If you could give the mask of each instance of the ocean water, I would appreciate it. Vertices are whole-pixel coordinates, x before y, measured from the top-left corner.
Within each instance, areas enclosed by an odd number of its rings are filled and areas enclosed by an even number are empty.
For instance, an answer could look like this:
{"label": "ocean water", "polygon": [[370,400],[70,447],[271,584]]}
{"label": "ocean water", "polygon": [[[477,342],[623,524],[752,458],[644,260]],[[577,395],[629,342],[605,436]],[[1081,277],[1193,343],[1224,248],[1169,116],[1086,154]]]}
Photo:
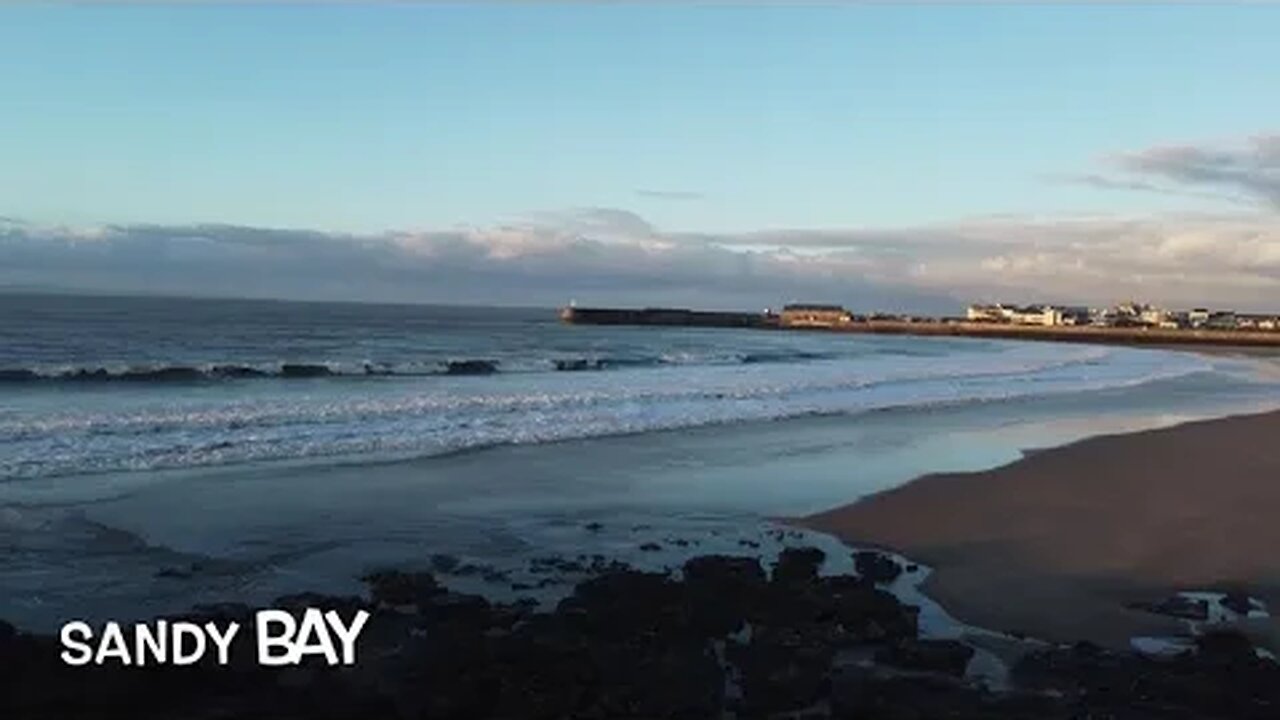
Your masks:
{"label": "ocean water", "polygon": [[[299,590],[358,591],[358,574],[376,565],[420,565],[437,553],[512,574],[489,584],[526,586],[530,560],[545,555],[601,554],[643,566],[669,566],[688,553],[749,551],[770,518],[819,510],[939,470],[978,469],[1010,461],[1023,449],[1115,432],[1280,405],[1280,386],[1248,360],[1155,350],[1045,343],[717,329],[566,326],[551,309],[461,308],[241,301],[0,295],[0,618],[50,628],[70,617],[140,617],[220,600],[258,602]],[[482,578],[453,577],[464,590]]]}
{"label": "ocean water", "polygon": [[987,402],[1138,386],[1207,372],[1209,363],[1191,355],[1093,347],[942,339],[882,338],[741,330],[563,326],[551,310],[524,310],[109,298],[11,297],[0,300],[0,480],[105,472],[347,457],[426,456],[495,445],[536,443],[820,414],[853,414],[876,410]]}

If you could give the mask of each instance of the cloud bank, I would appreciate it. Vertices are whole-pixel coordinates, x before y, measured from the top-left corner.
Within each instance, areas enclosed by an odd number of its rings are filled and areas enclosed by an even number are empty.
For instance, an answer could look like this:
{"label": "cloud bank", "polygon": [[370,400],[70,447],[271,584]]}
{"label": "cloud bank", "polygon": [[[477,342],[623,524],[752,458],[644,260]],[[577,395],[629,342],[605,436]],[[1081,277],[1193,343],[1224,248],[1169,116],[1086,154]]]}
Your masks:
{"label": "cloud bank", "polygon": [[670,305],[749,309],[799,300],[842,303],[857,309],[954,314],[969,300],[1103,304],[1134,298],[1174,306],[1209,305],[1268,311],[1280,310],[1280,135],[1271,133],[1226,147],[1187,145],[1154,147],[1111,156],[1107,171],[1079,178],[1099,188],[1232,198],[1247,205],[1231,213],[1053,217],[993,216],[936,225],[893,228],[798,229],[740,233],[690,233],[661,228],[628,209],[595,207],[537,214],[507,225],[360,235],[228,225],[51,227],[0,218],[0,288],[39,288],[275,298],[552,306],[575,300],[584,304]]}
{"label": "cloud bank", "polygon": [[1280,227],[1271,216],[1253,214],[1180,216],[1129,219],[1110,217],[1052,218],[997,217],[936,226],[893,229],[791,230],[719,235],[664,232],[625,210],[597,208],[545,216],[521,224],[457,230],[354,235],[220,225],[166,226],[43,227],[11,222],[0,228],[0,286],[231,296],[376,301],[483,303],[550,306],[567,302],[755,308],[796,300],[835,301],[859,308],[954,313],[969,299],[1106,303],[1132,297],[1172,304],[1227,304],[1244,309],[1275,309],[1280,303]]}

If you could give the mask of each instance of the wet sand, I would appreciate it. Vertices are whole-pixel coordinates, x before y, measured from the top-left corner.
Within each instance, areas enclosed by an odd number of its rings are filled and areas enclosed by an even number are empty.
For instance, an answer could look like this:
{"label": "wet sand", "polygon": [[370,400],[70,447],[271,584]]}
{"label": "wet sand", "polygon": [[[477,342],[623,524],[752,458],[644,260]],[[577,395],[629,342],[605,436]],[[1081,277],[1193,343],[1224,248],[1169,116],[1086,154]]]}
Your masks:
{"label": "wet sand", "polygon": [[[1065,642],[1086,639],[1115,647],[1126,646],[1131,636],[1176,634],[1183,626],[1171,619],[1127,609],[1125,602],[1158,599],[1173,591],[1205,589],[1242,590],[1266,602],[1274,614],[1280,606],[1280,412],[1204,421],[1124,435],[1094,437],[1071,445],[1035,452],[1010,465],[982,472],[929,475],[859,502],[798,520],[799,525],[832,533],[852,543],[870,543],[895,550],[936,568],[924,589],[959,619],[981,626]],[[1274,619],[1250,623],[1259,643],[1274,647],[1280,623]]]}

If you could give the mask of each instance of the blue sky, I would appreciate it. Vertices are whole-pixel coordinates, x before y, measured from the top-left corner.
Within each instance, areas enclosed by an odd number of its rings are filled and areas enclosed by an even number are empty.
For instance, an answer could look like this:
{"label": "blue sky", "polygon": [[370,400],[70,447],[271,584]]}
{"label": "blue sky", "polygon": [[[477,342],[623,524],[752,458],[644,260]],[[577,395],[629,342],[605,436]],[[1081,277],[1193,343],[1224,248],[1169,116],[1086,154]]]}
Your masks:
{"label": "blue sky", "polygon": [[[499,5],[488,7],[26,7],[1,10],[0,194],[9,214],[51,221],[183,222],[210,221],[353,230],[490,222],[525,211],[582,206],[639,206],[664,227],[707,230],[840,225],[893,225],[996,212],[1059,212],[1151,207],[1160,197],[1123,196],[1056,183],[1044,176],[1078,171],[1099,154],[1162,142],[1246,135],[1280,114],[1280,8],[938,7],[644,7]],[[678,203],[635,194],[647,189],[700,193],[703,201]]]}
{"label": "blue sky", "polygon": [[1030,218],[1240,211],[1196,178],[1138,167],[1147,179],[1174,179],[1174,187],[1118,190],[1107,157],[1168,146],[1237,146],[1280,126],[1280,6],[1191,7],[833,6],[819,7],[535,6],[506,4],[483,7],[410,6],[0,7],[0,216],[51,225],[212,223],[355,234],[500,226],[539,213],[588,208],[625,209],[665,233],[746,233],[795,229],[895,229],[939,226],[993,214]]}

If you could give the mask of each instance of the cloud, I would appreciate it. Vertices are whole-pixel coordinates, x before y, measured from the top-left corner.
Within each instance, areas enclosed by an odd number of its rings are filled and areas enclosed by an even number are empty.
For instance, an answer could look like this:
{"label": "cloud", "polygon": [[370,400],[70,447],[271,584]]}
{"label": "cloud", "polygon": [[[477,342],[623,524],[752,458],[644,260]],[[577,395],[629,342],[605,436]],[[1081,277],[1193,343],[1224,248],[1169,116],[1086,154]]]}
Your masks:
{"label": "cloud", "polygon": [[21,225],[0,228],[0,286],[250,297],[552,306],[575,299],[583,303],[665,304],[725,308],[755,308],[799,298],[940,312],[952,310],[959,300],[908,288],[887,287],[852,273],[834,272],[822,259],[802,259],[775,252],[744,251],[661,233],[641,217],[619,209],[591,208],[490,228],[360,235],[222,225],[167,226],[120,225],[75,229]]}
{"label": "cloud", "polygon": [[1113,155],[1103,160],[1109,173],[1101,174],[1094,173],[1074,176],[1075,181],[1099,187],[1209,197],[1280,210],[1280,133],[1254,135],[1242,142],[1226,145],[1162,145]]}
{"label": "cloud", "polygon": [[1177,306],[1206,304],[1272,311],[1280,294],[1280,226],[1270,214],[1173,215],[1132,218],[1112,216],[1047,217],[991,216],[943,224],[900,228],[801,229],[738,233],[684,233],[661,230],[633,212],[610,208],[587,208],[569,212],[547,213],[497,227],[360,235],[226,225],[45,227],[19,222],[0,227],[0,285],[249,297],[551,306],[574,299],[581,303],[753,308],[800,300],[841,302],[855,308],[937,313],[956,312],[969,300],[998,300],[1109,303],[1132,297]]}
{"label": "cloud", "polygon": [[650,199],[688,201],[700,200],[706,197],[704,193],[693,191],[662,189],[638,189],[634,191],[639,197]]}
{"label": "cloud", "polygon": [[777,248],[823,265],[829,273],[860,277],[870,282],[975,300],[1010,300],[1100,304],[1135,298],[1176,306],[1205,304],[1230,305],[1243,309],[1276,310],[1280,283],[1280,226],[1267,214],[1238,213],[1213,215],[1168,215],[1151,217],[1095,216],[1034,217],[996,216],[936,225],[883,230],[873,229],[776,231],[719,236],[698,235],[699,240],[735,248]]}

